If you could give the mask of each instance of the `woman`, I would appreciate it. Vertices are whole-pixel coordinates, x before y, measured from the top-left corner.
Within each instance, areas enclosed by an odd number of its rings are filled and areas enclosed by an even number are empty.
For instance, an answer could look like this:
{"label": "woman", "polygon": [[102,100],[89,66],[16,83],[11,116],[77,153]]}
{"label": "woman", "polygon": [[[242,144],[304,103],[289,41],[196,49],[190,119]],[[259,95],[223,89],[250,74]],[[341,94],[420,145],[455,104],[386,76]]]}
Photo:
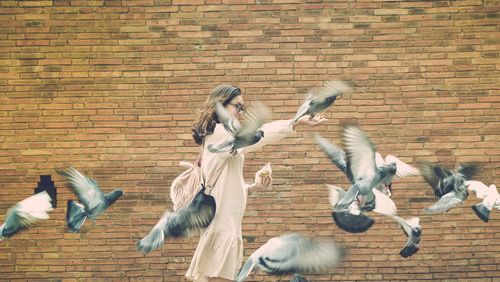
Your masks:
{"label": "woman", "polygon": [[239,119],[243,116],[245,110],[244,101],[239,88],[229,85],[219,85],[212,91],[203,108],[198,118],[193,125],[193,137],[196,143],[202,146],[201,161],[201,169],[203,178],[222,170],[213,187],[208,187],[206,192],[213,196],[216,202],[216,212],[213,220],[201,236],[198,246],[186,275],[190,279],[196,281],[231,281],[235,279],[243,258],[243,249],[241,229],[241,224],[246,205],[247,193],[267,187],[272,183],[270,177],[261,177],[258,182],[250,185],[244,184],[243,171],[244,153],[253,151],[267,144],[273,143],[295,132],[295,127],[302,124],[312,126],[323,123],[326,119],[318,120],[305,116],[294,123],[289,120],[276,121],[263,125],[264,137],[254,145],[242,148],[235,152],[213,153],[209,152],[207,148],[209,144],[219,144],[232,137],[218,121],[214,105],[217,101],[221,103],[229,113]]}

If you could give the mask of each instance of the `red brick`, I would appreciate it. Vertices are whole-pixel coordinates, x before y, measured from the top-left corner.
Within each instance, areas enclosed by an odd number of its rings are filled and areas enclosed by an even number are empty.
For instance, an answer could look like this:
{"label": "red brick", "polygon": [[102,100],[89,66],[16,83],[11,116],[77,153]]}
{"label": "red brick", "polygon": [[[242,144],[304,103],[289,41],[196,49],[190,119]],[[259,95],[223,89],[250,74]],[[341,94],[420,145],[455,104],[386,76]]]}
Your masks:
{"label": "red brick", "polygon": [[[267,161],[273,162],[274,189],[253,194],[249,198],[242,226],[246,258],[267,239],[288,231],[337,240],[347,246],[349,255],[339,268],[307,276],[311,281],[362,280],[455,280],[472,281],[497,280],[500,276],[494,256],[500,250],[494,212],[488,226],[478,220],[469,207],[475,203],[474,197],[443,215],[424,215],[423,209],[435,201],[431,188],[419,177],[396,180],[392,196],[402,217],[418,215],[424,228],[421,251],[407,260],[397,254],[407,239],[393,222],[375,215],[376,223],[366,234],[350,234],[334,227],[324,182],[349,187],[348,181],[307,135],[317,133],[342,146],[342,124],[355,122],[366,131],[381,153],[391,153],[416,166],[421,161],[437,162],[451,169],[459,162],[476,162],[482,167],[477,179],[492,184],[500,171],[498,99],[498,43],[494,16],[500,9],[492,1],[378,1],[328,3],[316,0],[301,3],[285,0],[264,4],[249,0],[186,1],[182,0],[80,1],[3,1],[0,10],[0,88],[4,94],[0,98],[0,203],[4,203],[3,211],[32,192],[41,174],[52,174],[60,193],[59,208],[50,213],[52,218],[1,243],[0,276],[8,280],[113,280],[182,281],[199,237],[167,241],[161,249],[144,256],[133,245],[152,228],[164,210],[172,207],[167,190],[174,177],[184,170],[177,164],[182,160],[193,160],[199,152],[191,137],[191,124],[197,108],[217,84],[230,83],[241,87],[248,103],[259,99],[272,109],[271,119],[292,118],[308,90],[328,80],[346,80],[353,85],[353,93],[343,94],[325,113],[327,124],[311,129],[302,127],[291,137],[246,155],[244,174],[247,181]],[[64,225],[66,199],[77,199],[54,170],[70,165],[79,168],[99,182],[104,192],[121,187],[126,195],[93,223],[87,221],[79,233],[70,233]],[[291,275],[278,277],[257,273],[248,280],[265,281],[290,280]]]}

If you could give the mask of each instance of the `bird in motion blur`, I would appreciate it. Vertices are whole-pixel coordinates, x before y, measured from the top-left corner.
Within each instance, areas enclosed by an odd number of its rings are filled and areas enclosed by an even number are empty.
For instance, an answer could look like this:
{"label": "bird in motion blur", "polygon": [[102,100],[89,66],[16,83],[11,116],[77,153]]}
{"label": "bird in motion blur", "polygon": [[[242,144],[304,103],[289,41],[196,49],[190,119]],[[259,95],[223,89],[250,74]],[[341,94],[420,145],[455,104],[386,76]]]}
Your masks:
{"label": "bird in motion blur", "polygon": [[77,195],[78,199],[82,204],[77,203],[71,199],[67,201],[66,223],[71,232],[76,233],[80,229],[87,218],[93,220],[102,213],[123,195],[123,191],[118,189],[106,194],[102,192],[97,182],[93,179],[85,176],[75,169],[71,167],[57,171],[60,175],[64,177],[72,191]]}
{"label": "bird in motion blur", "polygon": [[8,238],[22,230],[30,227],[39,221],[49,219],[47,212],[54,210],[51,204],[51,199],[47,192],[43,191],[27,198],[17,203],[9,209],[4,223],[0,227],[0,242],[4,238]]}

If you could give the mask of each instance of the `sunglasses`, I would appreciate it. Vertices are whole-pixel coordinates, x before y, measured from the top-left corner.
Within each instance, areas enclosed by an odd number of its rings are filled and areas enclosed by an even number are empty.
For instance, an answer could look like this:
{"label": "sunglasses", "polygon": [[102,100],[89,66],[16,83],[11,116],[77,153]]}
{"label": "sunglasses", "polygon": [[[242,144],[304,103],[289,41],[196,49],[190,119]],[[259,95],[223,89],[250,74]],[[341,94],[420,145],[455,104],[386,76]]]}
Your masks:
{"label": "sunglasses", "polygon": [[246,111],[246,107],[243,104],[239,103],[228,103],[231,105],[235,106],[237,113],[239,113],[243,111]]}

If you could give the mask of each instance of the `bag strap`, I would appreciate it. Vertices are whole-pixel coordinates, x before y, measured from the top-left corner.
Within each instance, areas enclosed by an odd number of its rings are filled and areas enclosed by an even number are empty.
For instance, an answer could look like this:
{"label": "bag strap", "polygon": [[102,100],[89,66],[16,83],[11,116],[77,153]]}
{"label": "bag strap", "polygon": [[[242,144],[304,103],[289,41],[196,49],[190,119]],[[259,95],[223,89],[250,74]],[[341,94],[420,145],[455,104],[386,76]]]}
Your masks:
{"label": "bag strap", "polygon": [[[213,189],[213,187],[220,176],[224,168],[227,163],[229,158],[226,158],[214,172],[212,175],[210,175],[206,181],[204,179],[202,169],[200,175],[201,179],[200,184],[201,182],[204,187],[209,188],[208,193],[210,195]],[[203,140],[201,148],[198,162],[200,162],[200,160],[202,160],[204,145],[204,140]],[[200,168],[201,170],[201,165]]]}

